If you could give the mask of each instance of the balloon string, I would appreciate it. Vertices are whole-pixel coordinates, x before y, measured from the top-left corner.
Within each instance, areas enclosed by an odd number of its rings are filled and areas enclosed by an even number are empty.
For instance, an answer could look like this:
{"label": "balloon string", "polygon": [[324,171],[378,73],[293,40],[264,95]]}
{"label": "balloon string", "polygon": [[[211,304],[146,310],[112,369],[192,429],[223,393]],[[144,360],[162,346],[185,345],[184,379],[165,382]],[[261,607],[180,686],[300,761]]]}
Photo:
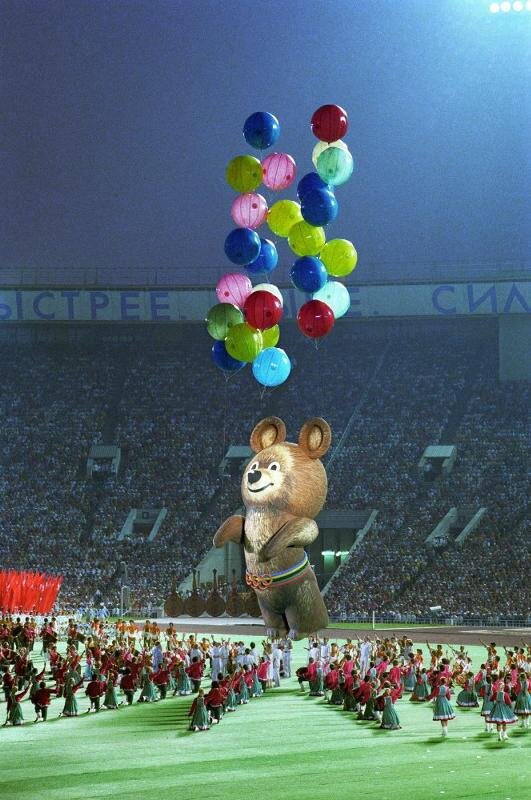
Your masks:
{"label": "balloon string", "polygon": [[268,409],[266,406],[266,401],[271,397],[278,387],[271,387],[263,386],[260,392],[261,413],[268,415],[270,408]]}
{"label": "balloon string", "polygon": [[[221,464],[225,458],[226,450],[227,423],[228,403],[228,385],[231,375],[225,375],[225,383],[223,393],[223,422],[222,447]],[[220,516],[219,524],[221,527],[224,515],[224,502],[226,494],[226,489],[227,483],[226,479],[225,466],[223,466],[222,471],[221,491]]]}

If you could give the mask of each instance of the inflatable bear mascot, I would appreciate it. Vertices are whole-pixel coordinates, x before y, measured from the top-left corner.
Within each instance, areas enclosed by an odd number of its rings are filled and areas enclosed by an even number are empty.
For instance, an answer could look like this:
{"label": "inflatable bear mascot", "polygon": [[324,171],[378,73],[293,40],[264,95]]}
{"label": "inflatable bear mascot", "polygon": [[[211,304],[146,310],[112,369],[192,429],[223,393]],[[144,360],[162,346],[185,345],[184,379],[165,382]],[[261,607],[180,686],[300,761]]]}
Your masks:
{"label": "inflatable bear mascot", "polygon": [[319,418],[310,419],[302,426],[297,444],[286,442],[286,427],[278,417],[267,417],[257,424],[250,437],[250,446],[256,455],[247,466],[242,479],[241,490],[247,516],[231,516],[223,523],[214,536],[214,545],[219,548],[229,541],[243,543],[246,562],[246,583],[255,590],[268,635],[287,634],[294,639],[304,638],[328,626],[328,615],[304,547],[314,541],[318,535],[318,528],[314,519],[324,505],[327,491],[327,476],[320,458],[328,451],[331,441],[331,431],[327,422]]}

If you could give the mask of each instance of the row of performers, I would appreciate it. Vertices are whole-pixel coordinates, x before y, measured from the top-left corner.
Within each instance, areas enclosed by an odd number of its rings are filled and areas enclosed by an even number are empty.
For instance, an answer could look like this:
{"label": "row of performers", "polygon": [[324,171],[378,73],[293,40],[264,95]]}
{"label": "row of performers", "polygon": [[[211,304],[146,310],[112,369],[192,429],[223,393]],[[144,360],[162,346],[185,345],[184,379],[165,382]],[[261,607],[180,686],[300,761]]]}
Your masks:
{"label": "row of performers", "polygon": [[[447,736],[449,721],[456,717],[451,702],[451,690],[454,680],[448,659],[443,659],[441,665],[432,669],[413,670],[409,667],[401,667],[396,659],[388,671],[386,661],[370,662],[365,674],[361,675],[356,671],[354,663],[349,659],[343,661],[341,666],[334,662],[325,671],[321,662],[310,657],[307,666],[298,669],[296,673],[301,690],[305,692],[304,683],[308,682],[310,696],[327,697],[329,704],[342,706],[345,711],[357,712],[359,720],[379,722],[381,728],[392,731],[401,727],[395,704],[408,691],[411,702],[424,703],[433,700],[433,720],[440,722],[442,735]],[[531,714],[531,679],[526,672],[513,671],[503,676],[493,672],[488,663],[482,665],[476,676],[471,670],[463,677],[458,667],[457,672],[462,687],[457,696],[456,705],[462,708],[479,708],[479,697],[482,698],[481,716],[485,719],[485,731],[491,732],[495,724],[500,740],[507,739],[507,726],[520,720],[521,727],[528,727]]]}

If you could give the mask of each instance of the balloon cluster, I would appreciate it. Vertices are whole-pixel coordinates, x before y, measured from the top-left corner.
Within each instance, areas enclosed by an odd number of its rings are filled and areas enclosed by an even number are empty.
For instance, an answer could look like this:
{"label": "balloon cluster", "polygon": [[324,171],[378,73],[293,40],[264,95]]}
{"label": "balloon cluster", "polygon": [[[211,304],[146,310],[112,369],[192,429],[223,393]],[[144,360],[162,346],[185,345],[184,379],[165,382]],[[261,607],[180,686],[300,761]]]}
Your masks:
{"label": "balloon cluster", "polygon": [[[291,362],[285,351],[277,346],[280,334],[278,325],[283,314],[283,297],[277,286],[267,282],[253,286],[249,275],[269,275],[278,265],[278,252],[274,242],[258,235],[257,230],[265,222],[274,236],[285,238],[296,257],[290,272],[293,285],[313,298],[302,305],[297,316],[298,329],[309,338],[318,339],[330,332],[336,319],[344,315],[350,306],[350,296],[344,284],[333,278],[344,278],[357,264],[357,253],[351,241],[339,238],[326,240],[325,227],[337,218],[339,208],[334,189],[350,179],[354,166],[352,156],[342,138],[349,128],[346,112],[337,105],[324,105],[315,111],[311,120],[312,131],[319,141],[313,149],[312,160],[316,171],[308,173],[297,184],[298,201],[282,199],[270,204],[257,190],[261,183],[274,193],[284,190],[294,182],[297,170],[294,159],[288,154],[274,152],[261,160],[251,155],[239,155],[232,159],[226,169],[226,181],[238,194],[231,207],[231,217],[236,226],[226,237],[224,249],[230,262],[246,269],[247,273],[233,272],[224,275],[217,284],[216,293],[219,302],[210,309],[206,320],[208,333],[216,340],[211,350],[213,361],[226,373],[235,372],[251,362],[254,378],[265,387],[274,387],[284,382],[290,374]],[[269,112],[255,112],[244,122],[243,135],[249,145],[261,151],[275,145],[280,133],[279,121]]]}

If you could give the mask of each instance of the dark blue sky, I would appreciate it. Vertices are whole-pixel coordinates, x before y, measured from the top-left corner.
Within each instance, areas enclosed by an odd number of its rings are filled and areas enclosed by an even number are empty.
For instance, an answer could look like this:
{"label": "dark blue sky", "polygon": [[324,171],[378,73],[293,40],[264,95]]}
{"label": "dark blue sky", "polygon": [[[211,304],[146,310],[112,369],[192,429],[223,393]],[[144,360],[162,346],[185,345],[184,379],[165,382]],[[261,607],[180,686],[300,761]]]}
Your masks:
{"label": "dark blue sky", "polygon": [[[507,260],[529,259],[530,14],[490,15],[486,0],[283,0],[260,1],[163,0],[66,0],[4,0],[1,13],[2,135],[1,164],[3,195],[0,231],[0,267],[82,267],[187,269],[192,283],[194,270],[210,266],[217,277],[224,262],[223,241],[232,226],[229,210],[234,193],[224,184],[225,165],[233,155],[250,151],[240,133],[245,117],[257,109],[278,115],[283,130],[276,148],[294,155],[301,175],[312,168],[310,157],[315,140],[308,125],[312,113],[321,103],[336,102],[348,110],[351,128],[346,138],[358,168],[350,182],[337,190],[341,211],[329,235],[351,238],[359,249],[360,263]],[[288,263],[291,255],[285,246],[281,261]],[[278,197],[295,197],[294,188]]]}

